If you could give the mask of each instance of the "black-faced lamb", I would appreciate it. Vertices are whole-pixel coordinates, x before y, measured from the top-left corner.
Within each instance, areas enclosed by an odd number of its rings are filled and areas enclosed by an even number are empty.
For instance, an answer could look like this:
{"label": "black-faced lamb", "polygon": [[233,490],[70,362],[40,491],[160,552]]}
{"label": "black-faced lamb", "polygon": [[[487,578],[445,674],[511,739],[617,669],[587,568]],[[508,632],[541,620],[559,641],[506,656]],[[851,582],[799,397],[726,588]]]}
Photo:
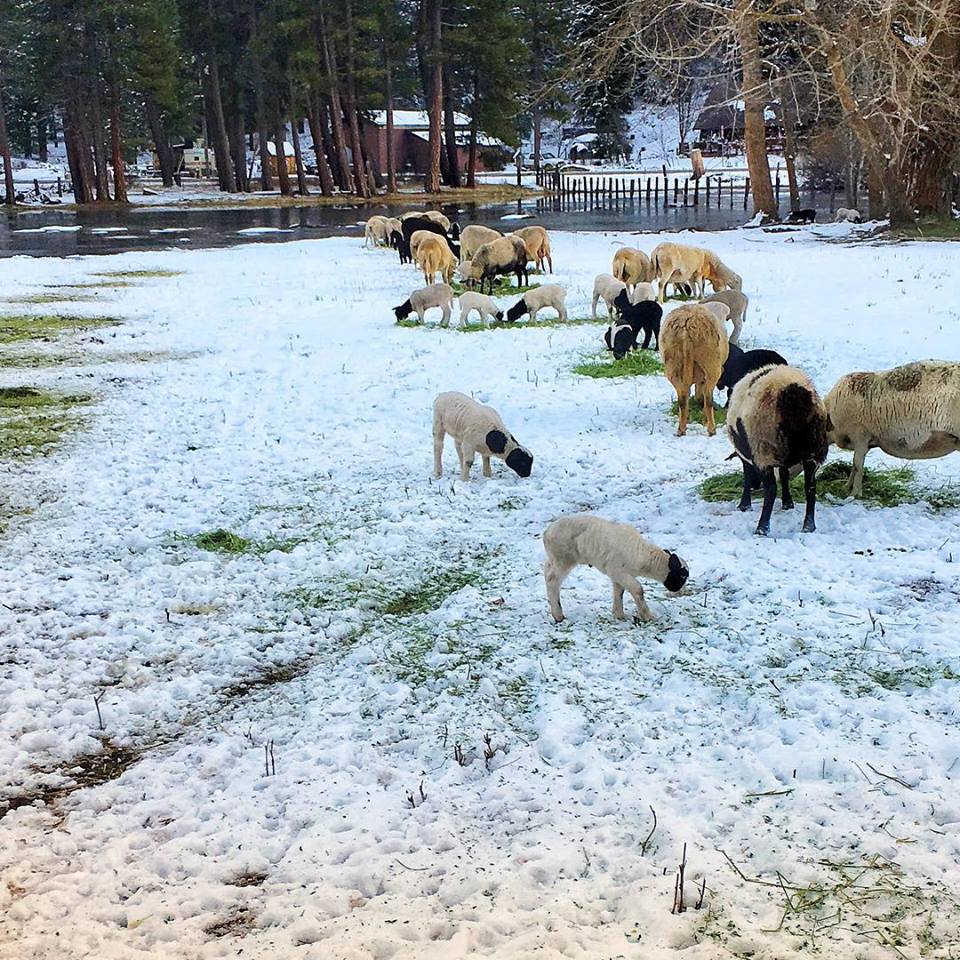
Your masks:
{"label": "black-faced lamb", "polygon": [[744,512],[751,508],[751,492],[758,474],[765,495],[756,534],[766,536],[769,532],[770,519],[777,491],[777,474],[779,474],[784,509],[792,509],[794,505],[789,488],[789,469],[799,464],[803,466],[806,507],[802,528],[805,533],[815,531],[816,471],[826,458],[828,447],[828,415],[811,379],[801,370],[786,365],[772,365],[748,374],[734,389],[727,413],[727,434],[743,465],[743,491],[739,507]]}
{"label": "black-faced lamb", "polygon": [[532,469],[533,457],[527,449],[520,445],[506,427],[497,411],[459,392],[446,392],[438,395],[434,401],[433,415],[434,478],[442,477],[442,454],[445,437],[448,433],[453,437],[459,460],[461,480],[467,481],[477,453],[481,455],[483,476],[492,477],[490,458],[495,457],[501,459],[521,478],[529,477]]}
{"label": "black-faced lamb", "polygon": [[643,589],[637,578],[651,579],[663,584],[672,593],[679,591],[688,580],[689,572],[686,563],[672,551],[664,550],[647,541],[632,526],[589,515],[561,517],[549,525],[543,533],[543,543],[547,558],[543,569],[547,596],[553,618],[558,623],[565,619],[560,600],[560,587],[569,574],[577,565],[589,565],[610,578],[613,590],[612,615],[619,620],[625,619],[623,596],[625,591],[631,595],[636,607],[636,620],[647,622],[656,618],[645,601]]}
{"label": "black-faced lamb", "polygon": [[630,325],[636,332],[635,340],[641,330],[645,333],[641,349],[648,349],[652,337],[654,340],[654,349],[659,350],[659,341],[661,321],[663,312],[662,306],[654,300],[641,300],[637,302],[632,302],[624,289],[615,299],[615,306],[623,323]]}
{"label": "black-faced lamb", "polygon": [[626,286],[624,282],[607,273],[601,273],[595,277],[591,308],[591,319],[597,320],[596,311],[598,302],[602,300],[606,306],[608,315],[612,320],[615,310],[614,302],[619,294],[626,291]]}
{"label": "black-faced lamb", "polygon": [[447,283],[435,283],[412,292],[406,301],[393,309],[398,323],[403,320],[412,313],[416,313],[419,323],[423,325],[426,309],[437,307],[442,310],[441,326],[445,327],[449,325],[454,296],[452,288]]}
{"label": "black-faced lamb", "polygon": [[460,321],[462,326],[466,326],[469,322],[469,316],[472,311],[477,310],[481,324],[488,320],[492,323],[502,321],[504,316],[503,312],[497,303],[489,296],[472,291],[468,291],[460,295],[458,299],[460,312]]}
{"label": "black-faced lamb", "polygon": [[637,347],[638,330],[634,327],[627,323],[620,323],[615,319],[605,332],[603,338],[607,349],[611,350],[615,360],[620,360]]}
{"label": "black-faced lamb", "polygon": [[785,222],[788,224],[800,224],[805,225],[814,223],[816,220],[816,211],[811,208],[803,208],[805,209],[794,210],[790,212]]}
{"label": "black-faced lamb", "polygon": [[551,307],[557,311],[559,320],[566,321],[567,315],[565,302],[566,290],[560,284],[546,284],[534,288],[528,291],[513,305],[508,309],[506,317],[507,321],[514,322],[529,312],[531,323],[536,321],[538,312],[544,308]]}
{"label": "black-faced lamb", "polygon": [[760,349],[745,351],[731,341],[727,358],[720,379],[717,384],[717,389],[726,390],[728,407],[733,388],[750,372],[772,365],[787,365],[787,361],[778,353],[772,350]]}
{"label": "black-faced lamb", "polygon": [[512,235],[502,237],[484,244],[477,250],[471,261],[461,261],[459,269],[465,281],[471,284],[478,282],[482,293],[484,282],[488,284],[488,292],[492,294],[496,276],[514,274],[517,280],[517,286],[529,284],[528,263],[528,254],[523,240],[519,237]]}
{"label": "black-faced lamb", "polygon": [[856,497],[861,497],[865,456],[870,449],[879,448],[888,455],[904,459],[929,459],[942,457],[960,450],[960,363],[931,360],[911,363],[885,371],[852,373],[841,377],[823,401],[830,420],[829,439],[843,449],[854,450],[853,465],[846,489]]}

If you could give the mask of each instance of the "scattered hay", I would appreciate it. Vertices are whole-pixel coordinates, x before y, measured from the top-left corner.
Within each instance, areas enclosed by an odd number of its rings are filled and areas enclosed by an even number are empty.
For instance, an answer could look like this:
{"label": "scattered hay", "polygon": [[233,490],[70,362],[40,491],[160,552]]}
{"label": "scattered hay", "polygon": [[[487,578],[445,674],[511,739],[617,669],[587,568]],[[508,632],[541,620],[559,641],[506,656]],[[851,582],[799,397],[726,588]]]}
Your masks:
{"label": "scattered hay", "polygon": [[225,882],[229,885],[239,887],[261,886],[267,878],[267,874],[259,871],[249,871],[240,874]]}
{"label": "scattered hay", "polygon": [[51,340],[67,332],[75,332],[120,325],[124,320],[115,317],[101,316],[88,317],[57,314],[42,315],[22,314],[18,315],[0,315],[0,344],[31,340]]}
{"label": "scattered hay", "polygon": [[243,937],[255,923],[255,914],[247,908],[241,908],[225,918],[210,924],[204,928],[204,932],[210,937],[221,938],[229,936],[234,937]]}
{"label": "scattered hay", "polygon": [[595,359],[585,359],[571,370],[576,375],[602,379],[623,377],[656,375],[662,373],[664,368],[659,356],[654,350],[636,350],[619,360],[614,359],[612,353],[608,352],[596,355]]}
{"label": "scattered hay", "polygon": [[184,538],[174,536],[174,540],[186,539],[200,549],[227,555],[237,555],[248,554],[261,556],[274,551],[289,552],[302,543],[307,542],[310,538],[306,536],[292,537],[288,538],[270,537],[260,540],[251,539],[222,528],[217,529]]}
{"label": "scattered hay", "polygon": [[[705,425],[703,405],[701,401],[691,397],[688,404],[688,417],[689,421]],[[715,405],[714,406],[714,414],[715,424],[719,426],[726,423],[726,408]],[[670,407],[670,414],[679,419],[679,407],[678,403],[675,399]]]}
{"label": "scattered hay", "polygon": [[[509,296],[522,294],[536,288],[542,284],[536,283],[524,285],[515,285],[510,277],[497,277],[493,285],[493,292],[487,294],[494,297],[503,296]],[[470,292],[474,289],[455,279],[451,284],[455,294],[459,295],[466,292]]]}
{"label": "scattered hay", "polygon": [[44,287],[48,289],[58,289],[67,291],[76,290],[88,290],[109,289],[133,287],[138,285],[130,280],[104,280],[74,283],[68,284],[45,284]]}

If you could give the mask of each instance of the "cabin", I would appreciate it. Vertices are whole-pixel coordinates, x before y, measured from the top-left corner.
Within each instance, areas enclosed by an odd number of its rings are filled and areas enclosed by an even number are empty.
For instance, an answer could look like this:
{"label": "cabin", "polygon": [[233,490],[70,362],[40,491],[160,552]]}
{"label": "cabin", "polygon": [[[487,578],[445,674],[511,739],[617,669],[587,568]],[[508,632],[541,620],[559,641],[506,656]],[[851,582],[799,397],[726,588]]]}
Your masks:
{"label": "cabin", "polygon": [[[296,163],[294,147],[290,142],[284,140],[283,147],[283,151],[286,161],[286,166],[288,174],[296,175]],[[272,140],[267,141],[268,167],[270,173],[275,176],[278,176],[278,171],[276,143]]]}
{"label": "cabin", "polygon": [[[736,85],[731,81],[725,81],[715,85],[710,91],[702,109],[693,125],[697,135],[691,147],[700,150],[703,156],[720,157],[738,155],[744,153],[744,102]],[[768,153],[783,153],[783,132],[775,102],[767,103],[764,110],[764,118]],[[691,143],[680,144],[680,154],[689,155]]]}
{"label": "cabin", "polygon": [[[212,176],[216,174],[216,161],[213,148],[205,143],[202,138],[194,138],[171,144],[175,173],[198,177],[203,176]],[[152,169],[160,170],[160,161],[154,149],[151,154],[151,161]]]}

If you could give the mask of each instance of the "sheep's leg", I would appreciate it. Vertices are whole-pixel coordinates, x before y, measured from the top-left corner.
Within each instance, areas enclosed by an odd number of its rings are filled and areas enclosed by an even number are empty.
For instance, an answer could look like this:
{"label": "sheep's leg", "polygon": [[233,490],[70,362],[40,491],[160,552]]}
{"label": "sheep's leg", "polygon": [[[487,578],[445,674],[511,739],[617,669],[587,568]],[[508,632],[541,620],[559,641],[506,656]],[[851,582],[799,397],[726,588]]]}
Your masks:
{"label": "sheep's leg", "polygon": [[713,397],[716,381],[707,380],[702,386],[703,394],[702,399],[706,425],[709,436],[714,436],[716,432],[716,428],[713,403]]}
{"label": "sheep's leg", "polygon": [[855,449],[854,454],[851,472],[847,485],[847,492],[852,493],[854,497],[859,498],[862,496],[862,488],[865,460],[866,455],[869,448],[865,445]]}
{"label": "sheep's leg", "polygon": [[481,454],[482,464],[482,472],[484,477],[488,478],[492,478],[491,459],[489,455]]}
{"label": "sheep's leg", "polygon": [[[595,321],[597,319],[596,310],[598,302],[600,298],[598,293],[595,291],[593,296],[591,308],[591,319]],[[609,304],[607,304],[608,312],[609,314]]]}
{"label": "sheep's leg", "polygon": [[465,481],[469,479],[470,472],[473,466],[475,453],[472,447],[464,445],[460,449],[461,459],[461,480]]}
{"label": "sheep's leg", "polygon": [[612,581],[612,591],[613,595],[612,614],[614,618],[621,621],[625,619],[625,614],[623,602],[624,591],[624,587],[615,581]]}
{"label": "sheep's leg", "polygon": [[772,468],[767,468],[761,472],[762,483],[764,494],[763,504],[759,521],[756,530],[757,535],[765,536],[769,534],[770,518],[776,497],[777,489],[776,477]]}
{"label": "sheep's leg", "polygon": [[442,455],[445,437],[445,433],[442,429],[438,430],[435,426],[433,435],[434,451],[434,477],[438,480],[442,475]]}
{"label": "sheep's leg", "polygon": [[645,350],[648,349],[649,345],[653,332],[652,327],[648,326],[644,328],[644,338],[641,349]]}
{"label": "sheep's leg", "polygon": [[790,510],[794,508],[795,504],[790,489],[790,470],[784,466],[779,469],[779,475],[781,491],[782,506],[783,510]]}
{"label": "sheep's leg", "polygon": [[743,317],[733,318],[733,333],[729,340],[730,343],[734,345],[739,345],[739,339],[743,324]]}
{"label": "sheep's leg", "polygon": [[749,511],[752,507],[752,490],[755,486],[756,472],[752,466],[745,460],[741,460],[743,471],[743,482],[742,493],[738,508],[741,512]]}
{"label": "sheep's leg", "polygon": [[562,583],[573,567],[560,565],[549,556],[543,568],[547,596],[553,618],[558,624],[565,619],[560,600],[560,590]]}
{"label": "sheep's leg", "polygon": [[539,308],[534,308],[530,313],[529,321],[532,325],[536,320]]}
{"label": "sheep's leg", "polygon": [[815,518],[816,496],[816,477],[817,465],[813,460],[804,461],[804,481],[806,504],[806,509],[802,528],[802,532],[812,532],[816,530]]}
{"label": "sheep's leg", "polygon": [[689,386],[683,391],[677,390],[679,414],[679,420],[677,432],[677,436],[685,436],[688,420]]}
{"label": "sheep's leg", "polygon": [[566,308],[565,301],[561,303],[558,311],[560,322],[566,322],[568,317]]}
{"label": "sheep's leg", "polygon": [[637,612],[635,619],[645,622],[649,622],[655,619],[655,616],[646,603],[642,587],[636,579],[624,571],[619,571],[616,576],[616,582],[632,596]]}
{"label": "sheep's leg", "polygon": [[448,302],[442,305],[442,312],[441,327],[445,328],[449,327],[451,312],[451,306]]}

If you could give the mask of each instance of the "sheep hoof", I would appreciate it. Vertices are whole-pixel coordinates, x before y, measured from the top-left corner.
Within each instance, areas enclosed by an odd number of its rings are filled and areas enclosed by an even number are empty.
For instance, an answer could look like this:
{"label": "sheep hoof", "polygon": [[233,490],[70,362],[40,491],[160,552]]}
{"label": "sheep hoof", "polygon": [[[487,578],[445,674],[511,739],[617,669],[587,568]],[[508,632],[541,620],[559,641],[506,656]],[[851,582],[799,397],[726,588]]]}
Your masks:
{"label": "sheep hoof", "polygon": [[769,532],[769,526],[766,527],[758,525],[755,531],[755,535],[764,537],[768,536]]}
{"label": "sheep hoof", "polygon": [[565,618],[565,617],[562,613],[559,617],[553,614],[553,618],[556,624],[559,624],[563,622]]}
{"label": "sheep hoof", "polygon": [[805,521],[802,526],[802,532],[806,533],[810,533],[815,532],[816,528],[815,522],[811,521]]}
{"label": "sheep hoof", "polygon": [[638,614],[633,617],[633,626],[639,626],[644,623],[651,622],[656,619],[652,613],[646,616],[642,616]]}
{"label": "sheep hoof", "polygon": [[781,508],[785,511],[792,510],[795,508],[795,503],[792,501],[784,501]]}

